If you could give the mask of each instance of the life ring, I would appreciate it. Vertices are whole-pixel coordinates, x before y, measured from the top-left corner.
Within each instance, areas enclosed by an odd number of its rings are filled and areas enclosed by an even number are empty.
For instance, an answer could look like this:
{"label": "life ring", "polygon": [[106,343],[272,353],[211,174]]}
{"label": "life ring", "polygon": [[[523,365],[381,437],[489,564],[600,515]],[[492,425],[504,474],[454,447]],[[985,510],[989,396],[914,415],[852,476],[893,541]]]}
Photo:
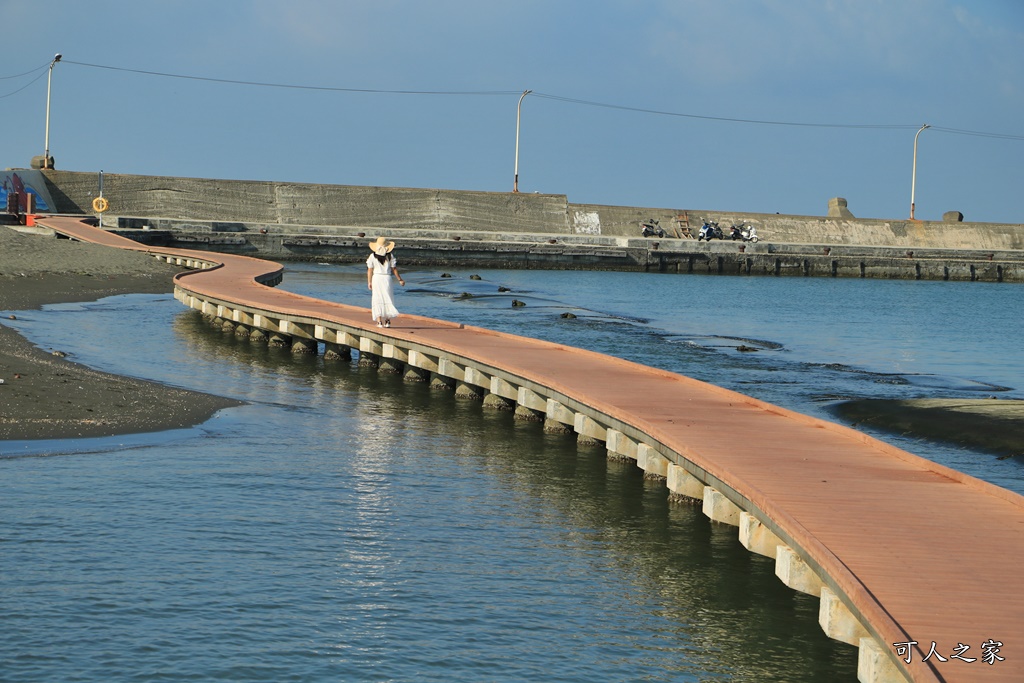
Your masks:
{"label": "life ring", "polygon": [[107,211],[109,207],[109,203],[107,199],[103,197],[96,197],[92,203],[92,207],[96,212],[101,213]]}

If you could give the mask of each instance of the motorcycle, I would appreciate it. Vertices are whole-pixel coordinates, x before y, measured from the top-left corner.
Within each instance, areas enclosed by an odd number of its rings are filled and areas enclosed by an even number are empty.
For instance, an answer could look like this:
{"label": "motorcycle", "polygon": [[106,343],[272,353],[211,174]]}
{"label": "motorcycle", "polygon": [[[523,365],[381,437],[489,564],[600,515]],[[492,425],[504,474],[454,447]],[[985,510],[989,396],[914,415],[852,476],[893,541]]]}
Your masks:
{"label": "motorcycle", "polygon": [[741,240],[745,242],[757,242],[759,239],[755,227],[751,225],[741,224],[739,226],[735,225],[731,226],[730,233],[731,240]]}
{"label": "motorcycle", "polygon": [[709,241],[713,239],[724,239],[724,235],[722,230],[719,226],[717,222],[709,221],[705,220],[698,233],[698,241],[704,240]]}
{"label": "motorcycle", "polygon": [[665,231],[661,228],[658,219],[650,219],[645,222],[641,222],[641,232],[643,237],[647,237],[656,236],[660,238],[665,238]]}

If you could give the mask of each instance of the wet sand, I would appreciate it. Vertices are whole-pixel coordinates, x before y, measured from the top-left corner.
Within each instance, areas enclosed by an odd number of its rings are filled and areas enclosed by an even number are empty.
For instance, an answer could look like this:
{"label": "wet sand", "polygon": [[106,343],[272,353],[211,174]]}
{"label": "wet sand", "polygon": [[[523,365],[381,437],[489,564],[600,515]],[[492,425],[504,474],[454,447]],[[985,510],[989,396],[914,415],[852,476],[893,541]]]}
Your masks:
{"label": "wet sand", "polygon": [[48,303],[90,301],[117,294],[173,292],[172,277],[179,269],[147,255],[37,235],[22,234],[0,224],[0,380],[0,440],[80,438],[160,431],[201,424],[222,408],[240,405],[237,400],[178,389],[152,382],[95,371],[61,355],[63,351],[46,346],[37,347],[5,323],[19,311],[35,310]]}
{"label": "wet sand", "polygon": [[984,399],[926,399],[894,400],[872,399],[850,401],[837,405],[834,412],[844,420],[863,426],[869,426],[894,433],[904,433],[990,452],[1002,458],[1013,457],[1024,457],[1024,401],[1008,399],[988,398]]}

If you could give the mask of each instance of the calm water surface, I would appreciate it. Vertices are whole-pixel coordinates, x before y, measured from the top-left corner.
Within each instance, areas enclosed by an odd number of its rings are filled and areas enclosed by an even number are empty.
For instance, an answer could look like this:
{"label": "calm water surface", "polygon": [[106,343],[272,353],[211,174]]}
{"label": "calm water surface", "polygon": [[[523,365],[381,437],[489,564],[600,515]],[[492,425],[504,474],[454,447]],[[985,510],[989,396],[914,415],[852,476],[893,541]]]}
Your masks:
{"label": "calm water surface", "polygon": [[[855,681],[856,650],[824,637],[817,624],[817,600],[785,588],[775,576],[773,562],[742,549],[733,529],[710,523],[696,508],[668,505],[663,485],[645,481],[634,466],[607,462],[602,448],[578,447],[573,439],[543,434],[539,427],[353,364],[301,358],[218,334],[168,296],[134,295],[19,314],[18,326],[27,336],[97,368],[249,400],[191,431],[97,440],[0,443],[0,681],[522,681]],[[1020,289],[1010,285],[669,276],[617,273],[510,271],[448,271],[410,271],[398,302],[407,311],[552,339],[668,368],[822,417],[841,397],[1024,396],[1024,357],[1006,351],[1022,334]],[[289,264],[283,288],[366,306],[363,268]],[[1023,492],[1020,463],[925,441],[886,437],[907,449]]]}

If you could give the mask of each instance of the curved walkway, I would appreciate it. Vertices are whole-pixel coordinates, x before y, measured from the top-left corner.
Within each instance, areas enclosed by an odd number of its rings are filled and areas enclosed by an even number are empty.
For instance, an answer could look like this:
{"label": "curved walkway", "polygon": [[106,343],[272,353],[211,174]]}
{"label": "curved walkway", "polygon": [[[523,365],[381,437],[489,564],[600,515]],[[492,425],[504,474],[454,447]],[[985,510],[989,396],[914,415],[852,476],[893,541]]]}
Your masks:
{"label": "curved walkway", "polygon": [[530,412],[606,444],[610,453],[632,458],[649,474],[663,476],[671,492],[701,499],[710,518],[738,526],[741,543],[752,550],[776,559],[776,572],[789,586],[821,597],[820,623],[828,635],[859,647],[859,678],[863,681],[1024,681],[1024,599],[1019,572],[1024,560],[1024,497],[913,455],[855,431],[682,376],[581,349],[405,314],[388,329],[375,328],[366,309],[323,301],[268,287],[280,281],[283,269],[275,263],[226,254],[147,247],[68,218],[44,218],[36,222],[73,238],[141,251],[197,269],[175,275],[175,297],[202,312],[296,341],[295,349],[322,342],[327,350],[357,349],[370,360],[455,382],[461,391]]}

